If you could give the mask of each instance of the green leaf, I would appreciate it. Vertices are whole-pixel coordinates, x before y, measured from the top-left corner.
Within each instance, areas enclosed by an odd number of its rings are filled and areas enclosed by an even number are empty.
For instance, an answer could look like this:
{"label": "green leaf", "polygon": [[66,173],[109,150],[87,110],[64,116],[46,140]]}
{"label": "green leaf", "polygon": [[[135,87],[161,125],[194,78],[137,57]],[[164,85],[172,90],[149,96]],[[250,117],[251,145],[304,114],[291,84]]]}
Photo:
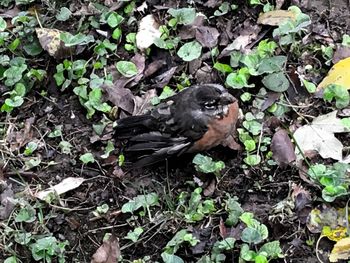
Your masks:
{"label": "green leaf", "polygon": [[161,255],[162,259],[164,262],[165,263],[184,263],[183,259],[180,258],[180,257],[173,254],[170,254],[166,252],[163,252]]}
{"label": "green leaf", "polygon": [[65,154],[71,154],[71,148],[73,148],[73,146],[67,141],[61,141],[59,144],[59,146],[61,150],[62,153]]}
{"label": "green leaf", "polygon": [[350,129],[350,118],[349,117],[347,118],[342,118],[341,120],[341,124],[348,129]]}
{"label": "green leaf", "polygon": [[256,148],[256,144],[254,140],[247,140],[243,142],[245,143],[244,144],[246,151],[250,152],[255,150]]}
{"label": "green leaf", "polygon": [[112,38],[116,40],[119,40],[121,38],[122,34],[122,30],[118,27],[114,29],[112,34]]}
{"label": "green leaf", "polygon": [[219,6],[218,11],[217,9],[214,13],[214,16],[221,16],[227,14],[230,10],[230,4],[228,2],[224,2]]}
{"label": "green leaf", "polygon": [[76,34],[78,35],[73,35],[68,32],[61,32],[60,35],[60,39],[64,42],[66,47],[68,47],[80,45],[86,45],[91,42],[93,42],[95,41],[93,36],[91,35],[85,35],[81,33]]}
{"label": "green leaf", "polygon": [[11,257],[6,258],[4,262],[5,263],[19,263],[19,262],[15,256],[11,256]]}
{"label": "green leaf", "polygon": [[266,257],[267,256],[261,255],[257,255],[255,258],[255,263],[268,263],[268,261]]}
{"label": "green leaf", "polygon": [[56,19],[60,21],[65,21],[69,19],[72,14],[72,13],[67,7],[63,7],[59,10],[61,11],[56,15]]}
{"label": "green leaf", "polygon": [[1,17],[0,18],[0,32],[5,31],[6,27],[7,29],[7,24],[5,20]]}
{"label": "green leaf", "polygon": [[202,47],[197,41],[193,41],[185,44],[178,50],[177,55],[185,61],[187,62],[191,61],[200,57],[202,49]]}
{"label": "green leaf", "polygon": [[289,86],[289,82],[283,72],[275,72],[277,73],[273,73],[266,76],[262,79],[262,82],[266,88],[275,92],[283,92],[287,90]]}
{"label": "green leaf", "polygon": [[26,207],[21,208],[15,218],[15,222],[23,222],[30,223],[35,221],[36,219],[36,212],[34,208],[28,204]]}
{"label": "green leaf", "polygon": [[109,157],[109,154],[113,151],[114,151],[115,148],[113,143],[110,141],[108,141],[103,155],[101,155],[101,158],[105,159]]}
{"label": "green leaf", "polygon": [[119,61],[116,63],[116,67],[119,72],[124,76],[129,78],[135,76],[138,72],[136,65],[132,62],[126,61]]}
{"label": "green leaf", "polygon": [[317,88],[315,84],[304,79],[303,80],[303,84],[309,93],[315,93]]}
{"label": "green leaf", "polygon": [[350,36],[346,34],[344,34],[342,38],[342,45],[345,46],[350,47]]}
{"label": "green leaf", "polygon": [[9,98],[5,99],[5,104],[8,106],[13,108],[21,106],[23,103],[24,102],[23,97],[19,96],[14,96],[16,97],[11,98],[13,99]]}
{"label": "green leaf", "polygon": [[229,199],[225,200],[225,210],[227,211],[228,215],[227,220],[226,218],[225,224],[229,226],[233,226],[237,224],[240,216],[241,216],[244,211],[241,207],[239,203],[237,201],[237,197],[235,197],[231,198],[228,194],[228,198]]}
{"label": "green leaf", "polygon": [[142,227],[138,227],[136,228],[132,231],[130,231],[128,232],[126,237],[124,238],[127,239],[128,239],[134,242],[134,243],[137,242],[140,236],[144,231]]}
{"label": "green leaf", "polygon": [[262,253],[266,253],[267,257],[274,259],[276,258],[280,258],[284,257],[283,254],[283,252],[280,246],[280,242],[278,241],[274,241],[266,243],[259,249],[259,254]]}
{"label": "green leaf", "polygon": [[19,38],[17,38],[11,42],[8,46],[8,49],[13,52],[15,51],[20,44],[21,42]]}
{"label": "green leaf", "polygon": [[332,84],[326,87],[323,94],[323,99],[326,101],[331,102],[334,98],[336,101],[336,107],[339,108],[344,108],[348,106],[349,104],[350,98],[348,90],[344,87],[340,85]]}
{"label": "green leaf", "polygon": [[245,159],[244,157],[244,162],[249,165],[251,166],[255,166],[259,164],[261,161],[261,157],[258,155],[248,155]]}
{"label": "green leaf", "polygon": [[24,151],[24,155],[27,156],[31,155],[38,147],[38,144],[35,142],[29,142],[26,147]]}
{"label": "green leaf", "polygon": [[242,231],[241,238],[242,241],[251,244],[256,244],[260,243],[263,239],[258,230],[254,228],[248,227]]}
{"label": "green leaf", "polygon": [[196,16],[196,12],[194,8],[182,8],[178,9],[170,8],[167,12],[175,18],[176,18],[178,24],[186,25],[190,24],[195,21]]}
{"label": "green leaf", "polygon": [[246,261],[253,261],[257,254],[256,252],[249,249],[249,245],[245,244],[244,243],[241,247],[240,253],[240,257]]}
{"label": "green leaf", "polygon": [[62,125],[57,125],[53,131],[48,134],[49,139],[50,138],[53,138],[62,136]]}
{"label": "green leaf", "polygon": [[249,69],[245,67],[237,71],[229,74],[226,79],[226,81],[227,85],[235,89],[241,89],[244,87],[253,87],[256,85],[252,84],[248,84],[249,76],[250,78]]}
{"label": "green leaf", "polygon": [[215,162],[211,157],[205,156],[201,154],[197,154],[194,158],[192,162],[195,164],[195,167],[197,171],[205,173],[215,173],[220,172],[223,168],[224,170],[225,166],[224,162],[220,161]]}
{"label": "green leaf", "polygon": [[159,198],[157,194],[155,193],[148,193],[150,194],[143,195],[139,195],[135,197],[131,200],[123,205],[122,208],[122,213],[128,213],[128,212],[132,213],[142,207],[146,208],[147,206],[151,207],[152,206],[158,205],[158,200]]}
{"label": "green leaf", "polygon": [[121,24],[124,19],[122,16],[115,12],[113,12],[108,16],[107,20],[107,24],[112,28],[114,28]]}
{"label": "green leaf", "polygon": [[217,62],[216,62],[213,67],[219,71],[220,72],[225,73],[229,73],[233,72],[233,70],[230,65]]}
{"label": "green leaf", "polygon": [[265,58],[261,60],[259,65],[258,67],[258,71],[260,74],[269,73],[280,72],[283,70],[284,66],[287,61],[287,57],[285,56],[276,56],[269,58]]}
{"label": "green leaf", "polygon": [[39,157],[36,157],[32,158],[24,162],[25,167],[24,168],[25,170],[29,170],[33,168],[38,166],[41,162],[41,159]]}
{"label": "green leaf", "polygon": [[94,157],[92,153],[86,153],[82,155],[81,155],[79,159],[81,161],[85,164],[92,163],[96,162],[95,161]]}

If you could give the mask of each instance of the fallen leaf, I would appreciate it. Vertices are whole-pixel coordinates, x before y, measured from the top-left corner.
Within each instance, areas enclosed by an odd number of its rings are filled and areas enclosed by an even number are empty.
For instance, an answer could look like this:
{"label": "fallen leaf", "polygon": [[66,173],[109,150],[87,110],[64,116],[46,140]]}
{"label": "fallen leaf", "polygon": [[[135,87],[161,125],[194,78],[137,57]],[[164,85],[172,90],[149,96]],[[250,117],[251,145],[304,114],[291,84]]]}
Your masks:
{"label": "fallen leaf", "polygon": [[338,241],[334,246],[329,257],[330,262],[337,262],[340,260],[346,260],[350,258],[350,237],[346,237]]}
{"label": "fallen leaf", "polygon": [[165,85],[167,85],[174,74],[176,72],[177,66],[175,66],[154,78],[155,83],[154,86],[154,87],[159,88],[164,88]]}
{"label": "fallen leaf", "polygon": [[196,27],[196,32],[195,36],[197,41],[204,47],[212,48],[216,46],[218,43],[218,39],[220,35],[219,31],[215,28],[213,27],[201,26],[197,28]]}
{"label": "fallen leaf", "polygon": [[42,200],[46,200],[47,197],[49,197],[49,195],[54,194],[60,195],[76,188],[80,186],[85,180],[84,178],[78,177],[68,177],[63,180],[63,181],[56,185],[47,189],[36,193],[35,196],[36,197]]}
{"label": "fallen leaf", "polygon": [[287,10],[272,10],[274,11],[269,11],[265,13],[261,13],[257,21],[258,24],[268,25],[273,26],[277,26],[281,24],[290,19],[293,20],[297,19],[296,18],[296,16],[294,12]]}
{"label": "fallen leaf", "polygon": [[284,129],[279,129],[273,136],[271,143],[271,149],[273,153],[273,157],[275,161],[276,161],[278,165],[285,165],[289,164],[295,160],[296,156],[294,150],[294,146],[292,143],[287,131]]}
{"label": "fallen leaf", "polygon": [[9,148],[11,152],[17,151],[22,147],[32,140],[33,136],[32,124],[33,126],[35,119],[35,117],[31,117],[25,120],[24,128],[19,131],[15,131],[16,127],[15,125],[11,124],[7,130],[7,133],[5,138],[5,142],[9,144]]}
{"label": "fallen leaf", "polygon": [[155,20],[154,16],[151,14],[142,18],[140,22],[138,31],[136,35],[136,44],[138,48],[139,49],[143,51],[144,50],[148,48],[153,44],[155,39],[161,37],[161,33],[159,30],[159,25]]}
{"label": "fallen leaf", "polygon": [[40,28],[36,28],[36,33],[40,43],[43,49],[49,53],[49,55],[57,59],[68,57],[74,52],[75,48],[73,47],[69,47],[65,46],[64,42],[60,39],[60,34],[64,32],[56,29]]}
{"label": "fallen leaf", "polygon": [[317,88],[317,91],[319,91],[326,88],[328,85],[333,84],[340,85],[347,88],[348,89],[350,89],[350,76],[349,72],[350,64],[350,57],[348,57],[348,58],[340,60],[339,62],[334,65],[333,66],[328,73],[328,74],[319,84]]}
{"label": "fallen leaf", "polygon": [[350,47],[348,46],[338,45],[336,50],[333,55],[332,62],[335,64],[342,60],[343,59],[350,57]]}
{"label": "fallen leaf", "polygon": [[326,236],[331,240],[338,241],[347,236],[346,215],[344,208],[339,208],[337,209],[329,205],[323,204],[313,209],[312,209],[307,219],[306,225],[311,233],[321,233]]}
{"label": "fallen leaf", "polygon": [[0,17],[5,18],[13,18],[17,16],[20,11],[17,6],[16,6],[11,9],[0,9]]}
{"label": "fallen leaf", "polygon": [[243,23],[243,27],[241,30],[239,34],[232,43],[227,46],[220,54],[218,58],[221,58],[230,55],[233,50],[244,51],[248,45],[256,39],[257,39],[258,35],[261,30],[261,26],[258,25],[254,23],[249,20],[247,20]]}
{"label": "fallen leaf", "polygon": [[133,115],[139,115],[143,114],[152,107],[152,106],[151,102],[152,98],[156,97],[157,95],[156,89],[152,89],[147,91],[140,97],[141,96],[135,96],[134,99],[134,105],[135,105],[132,116]]}
{"label": "fallen leaf", "polygon": [[6,220],[10,216],[15,205],[15,203],[11,202],[11,200],[14,196],[14,193],[12,189],[12,185],[7,185],[6,183],[2,183],[0,186],[0,188],[2,191],[2,193],[0,195],[0,220]]}
{"label": "fallen leaf", "polygon": [[339,161],[343,161],[342,150],[343,152],[343,144],[333,135],[336,133],[348,132],[349,130],[345,128],[342,124],[340,119],[336,117],[337,111],[330,112],[331,113],[317,117],[313,121],[310,125],[306,125],[301,127],[296,130],[294,134],[294,138],[301,150],[301,153],[296,146],[295,152],[298,160],[303,159],[303,154],[309,151],[316,151],[324,158],[331,158]]}
{"label": "fallen leaf", "polygon": [[132,90],[122,87],[120,87],[108,85],[102,85],[102,89],[106,92],[107,96],[107,100],[111,102],[117,107],[125,111],[130,114],[132,114],[134,109],[135,104],[134,103],[134,96],[131,91]]}
{"label": "fallen leaf", "polygon": [[104,240],[102,245],[99,247],[92,257],[91,263],[118,263],[120,255],[121,255],[118,239],[113,235],[111,234],[108,238]]}

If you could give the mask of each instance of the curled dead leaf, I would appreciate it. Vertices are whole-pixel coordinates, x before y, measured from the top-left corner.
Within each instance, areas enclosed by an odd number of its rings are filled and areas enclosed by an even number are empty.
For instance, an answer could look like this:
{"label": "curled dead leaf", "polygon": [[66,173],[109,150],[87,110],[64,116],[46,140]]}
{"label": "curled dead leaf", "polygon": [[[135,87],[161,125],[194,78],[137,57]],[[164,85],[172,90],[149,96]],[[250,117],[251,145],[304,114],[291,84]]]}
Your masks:
{"label": "curled dead leaf", "polygon": [[119,260],[118,260],[121,254],[118,240],[114,235],[110,235],[104,240],[102,245],[98,248],[92,257],[91,263],[118,263]]}
{"label": "curled dead leaf", "polygon": [[294,145],[292,143],[287,131],[284,129],[279,129],[273,136],[271,144],[271,149],[273,153],[273,157],[276,162],[280,165],[285,165],[289,164],[294,161],[296,157],[294,149]]}
{"label": "curled dead leaf", "polygon": [[64,31],[61,31],[56,29],[40,28],[36,28],[36,33],[40,43],[43,49],[49,53],[49,55],[57,59],[68,57],[75,51],[74,47],[66,47],[64,43],[60,38],[60,34]]}

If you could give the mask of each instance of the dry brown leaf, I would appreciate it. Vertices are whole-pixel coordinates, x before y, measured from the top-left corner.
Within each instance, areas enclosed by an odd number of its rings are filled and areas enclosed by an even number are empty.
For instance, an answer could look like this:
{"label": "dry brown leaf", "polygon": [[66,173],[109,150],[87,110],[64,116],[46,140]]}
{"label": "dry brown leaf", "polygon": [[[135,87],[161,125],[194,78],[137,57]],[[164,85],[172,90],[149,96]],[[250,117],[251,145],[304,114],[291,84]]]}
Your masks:
{"label": "dry brown leaf", "polygon": [[280,165],[285,165],[289,164],[295,160],[296,158],[294,147],[290,139],[287,131],[283,129],[279,129],[273,136],[271,144],[271,149],[273,153],[273,157],[276,162]]}
{"label": "dry brown leaf", "polygon": [[281,24],[289,19],[295,20],[296,18],[295,13],[291,12],[293,11],[283,10],[274,10],[265,13],[261,13],[257,21],[258,24],[268,25],[273,26],[277,26]]}
{"label": "dry brown leaf", "polygon": [[49,53],[49,55],[57,59],[68,57],[75,51],[74,47],[66,47],[63,41],[61,41],[60,37],[60,33],[64,32],[56,29],[40,28],[36,28],[36,33],[40,43],[43,49]]}
{"label": "dry brown leaf", "polygon": [[118,263],[119,260],[118,260],[121,254],[118,240],[114,235],[110,235],[108,238],[103,241],[103,243],[97,250],[92,257],[91,263]]}
{"label": "dry brown leaf", "polygon": [[196,31],[195,36],[197,41],[204,47],[212,48],[216,46],[218,43],[218,39],[220,35],[219,31],[215,28],[213,27],[201,26],[196,29]]}

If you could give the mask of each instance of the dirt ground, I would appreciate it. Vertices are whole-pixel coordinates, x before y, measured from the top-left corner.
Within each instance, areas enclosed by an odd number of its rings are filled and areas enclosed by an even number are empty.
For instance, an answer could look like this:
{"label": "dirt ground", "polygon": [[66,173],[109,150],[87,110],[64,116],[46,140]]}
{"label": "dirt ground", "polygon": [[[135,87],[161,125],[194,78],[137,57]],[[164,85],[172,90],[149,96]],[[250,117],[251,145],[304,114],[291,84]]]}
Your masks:
{"label": "dirt ground", "polygon": [[[43,214],[45,225],[38,222],[15,224],[10,217],[0,222],[17,229],[22,228],[34,235],[50,233],[58,239],[68,241],[69,245],[66,249],[66,262],[90,262],[92,256],[101,245],[105,233],[111,233],[119,239],[120,250],[125,263],[149,256],[149,262],[159,261],[164,248],[177,231],[185,228],[201,239],[200,246],[181,246],[176,254],[186,262],[195,262],[210,250],[214,243],[222,237],[221,221],[226,217],[222,209],[198,222],[187,225],[176,208],[177,198],[181,192],[192,193],[198,176],[203,183],[202,189],[208,189],[216,176],[198,173],[192,163],[193,155],[189,154],[148,167],[135,170],[117,166],[120,142],[114,140],[116,148],[107,159],[97,158],[104,153],[108,137],[96,135],[92,126],[100,122],[103,114],[97,113],[90,119],[86,119],[86,112],[71,88],[61,91],[53,78],[58,61],[44,53],[30,61],[34,67],[47,69],[47,78],[40,87],[35,87],[28,93],[22,106],[7,114],[3,112],[0,116],[0,179],[2,192],[11,189],[13,198],[24,198]],[[306,217],[311,208],[322,203],[320,189],[313,184],[309,184],[301,178],[299,170],[292,166],[265,168],[261,166],[247,168],[242,166],[244,154],[221,146],[204,153],[216,160],[222,160],[225,164],[222,177],[218,179],[215,188],[209,196],[220,205],[227,194],[237,197],[244,211],[253,212],[256,219],[268,227],[270,240],[278,240],[285,255],[284,259],[276,259],[270,262],[318,262],[316,255],[316,244],[319,234],[311,233],[306,226]],[[294,3],[313,19],[307,43],[326,38],[339,42],[343,34],[350,33],[349,7],[347,1],[327,1],[284,3],[285,8]],[[160,60],[170,61],[155,74],[145,77],[131,89],[134,95],[141,95],[140,90],[151,90],[157,82],[157,77],[174,66],[179,67],[168,85],[175,87],[183,71],[191,77],[191,82],[196,84],[198,75],[190,73],[194,63],[188,65],[164,50],[156,49],[151,52],[148,62]],[[249,19],[255,20],[261,9],[243,3],[233,17],[219,17],[208,25],[218,27],[221,34],[228,26],[232,34],[226,42],[240,34],[242,24]],[[55,204],[45,204],[34,197],[37,191],[59,183],[67,177],[81,177],[85,179],[82,185],[62,195]],[[137,195],[156,192],[159,197],[159,205],[150,208],[151,217],[121,213],[122,206]],[[0,246],[1,263],[15,251],[21,262],[33,262],[29,249],[5,235],[5,228],[0,228],[1,239],[6,243]],[[296,211],[294,207],[288,205],[294,185],[302,185],[312,196],[311,204],[304,211]],[[26,144],[34,139],[38,141],[39,147],[34,156],[40,156],[41,165],[29,170],[23,169],[26,158],[22,154]],[[186,5],[185,1],[164,1],[150,0],[147,13],[151,12],[161,19],[165,17],[167,7]],[[312,58],[288,54],[288,66],[295,68],[308,64]],[[334,242],[321,240],[318,246],[318,253],[325,263]],[[76,26],[82,16],[75,16],[71,22],[56,22],[55,28],[68,31]],[[138,225],[145,229],[140,239],[135,242],[123,238]],[[225,253],[227,262],[238,262],[239,247]],[[83,164],[78,157],[90,151],[96,158],[94,163]],[[325,106],[304,109],[303,113],[315,116],[327,110]],[[193,1],[197,11],[210,15],[214,8],[206,8],[201,1]],[[63,138],[72,145],[70,154],[62,153],[59,145]],[[58,125],[62,126],[62,137],[50,138],[46,135]],[[96,216],[91,213],[104,203],[109,206],[108,213]],[[282,120],[288,127],[298,116],[292,111]],[[226,228],[228,235],[239,239],[239,226]],[[73,0],[67,5],[78,10],[87,3]],[[210,81],[224,83],[222,76],[213,74],[208,77]],[[133,55],[121,50],[118,55],[126,60],[131,59]],[[88,58],[92,52],[85,50],[74,58]],[[127,32],[135,32],[135,22],[129,27],[122,28]],[[252,105],[241,103],[242,112],[248,111]],[[272,31],[266,26],[264,36],[271,36]],[[231,90],[234,96],[239,97],[242,92],[238,90]],[[340,206],[345,204],[345,198],[333,203]],[[7,91],[0,82],[0,95]],[[315,75],[313,80],[318,81],[325,76]],[[141,18],[143,14],[135,13],[136,21]],[[9,242],[13,243],[10,250],[5,250]],[[203,59],[200,63],[210,63],[210,59]],[[44,4],[37,2],[35,8],[39,7]],[[324,66],[325,73],[330,66]],[[309,98],[295,98],[301,101]],[[0,97],[1,104],[6,99]],[[0,13],[7,12],[5,7]],[[19,7],[24,10],[30,7]]]}

